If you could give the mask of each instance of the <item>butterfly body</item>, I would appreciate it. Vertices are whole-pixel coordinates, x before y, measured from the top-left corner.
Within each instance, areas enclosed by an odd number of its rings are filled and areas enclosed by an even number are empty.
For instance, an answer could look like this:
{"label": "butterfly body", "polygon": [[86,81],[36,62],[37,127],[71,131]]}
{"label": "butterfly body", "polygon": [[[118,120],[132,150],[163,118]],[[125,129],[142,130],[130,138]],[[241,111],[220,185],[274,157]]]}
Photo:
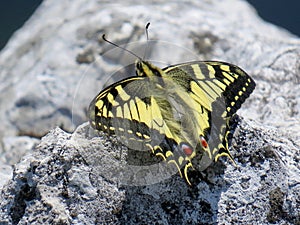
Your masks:
{"label": "butterfly body", "polygon": [[107,87],[96,96],[89,106],[89,119],[93,128],[122,137],[126,141],[128,148],[148,148],[156,155],[161,157],[169,163],[175,164],[181,175],[183,174],[188,183],[190,183],[187,173],[188,169],[194,166],[193,160],[198,159],[198,168],[205,167],[223,155],[232,158],[228,150],[228,134],[230,129],[228,123],[233,114],[237,111],[245,100],[254,89],[255,83],[245,72],[238,67],[224,62],[206,61],[198,61],[169,66],[163,69],[143,60],[136,60],[136,76],[126,78]]}

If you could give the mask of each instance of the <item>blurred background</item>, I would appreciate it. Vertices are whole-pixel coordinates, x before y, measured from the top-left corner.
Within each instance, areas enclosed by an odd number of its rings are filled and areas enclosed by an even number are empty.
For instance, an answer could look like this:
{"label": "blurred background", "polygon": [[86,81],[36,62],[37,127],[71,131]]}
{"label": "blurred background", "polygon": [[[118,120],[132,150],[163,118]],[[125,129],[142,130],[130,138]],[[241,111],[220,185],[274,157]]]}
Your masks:
{"label": "blurred background", "polygon": [[[286,29],[292,33],[300,37],[300,15],[299,11],[300,7],[300,1],[296,0],[277,1],[265,0],[248,0],[249,3],[255,7],[259,15],[265,20],[282,27]],[[4,47],[7,42],[14,31],[21,27],[41,3],[43,0],[12,0],[8,1],[2,1],[0,9],[0,50]]]}

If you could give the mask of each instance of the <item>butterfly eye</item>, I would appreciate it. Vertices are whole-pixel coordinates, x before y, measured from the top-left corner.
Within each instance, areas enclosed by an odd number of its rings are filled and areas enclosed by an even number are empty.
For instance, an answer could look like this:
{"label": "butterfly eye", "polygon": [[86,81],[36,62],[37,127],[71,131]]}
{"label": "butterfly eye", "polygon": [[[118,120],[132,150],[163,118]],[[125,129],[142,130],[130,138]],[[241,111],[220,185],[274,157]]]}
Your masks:
{"label": "butterfly eye", "polygon": [[142,71],[142,65],[141,61],[137,61],[139,62],[136,62],[136,70],[141,71]]}
{"label": "butterfly eye", "polygon": [[206,140],[203,136],[200,136],[200,142],[203,148],[207,148],[208,146],[208,144]]}
{"label": "butterfly eye", "polygon": [[192,154],[194,150],[193,149],[189,144],[185,143],[181,143],[180,146],[181,150],[183,151],[186,156],[188,156],[192,155]]}

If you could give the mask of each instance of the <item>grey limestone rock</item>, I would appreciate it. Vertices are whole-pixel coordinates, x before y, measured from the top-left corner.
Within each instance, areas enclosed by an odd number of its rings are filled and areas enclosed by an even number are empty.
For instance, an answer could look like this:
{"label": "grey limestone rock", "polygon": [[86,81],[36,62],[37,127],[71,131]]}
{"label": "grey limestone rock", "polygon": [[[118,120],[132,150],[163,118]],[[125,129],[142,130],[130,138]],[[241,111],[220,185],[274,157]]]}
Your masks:
{"label": "grey limestone rock", "polygon": [[3,187],[0,197],[1,207],[0,218],[2,223],[19,224],[150,224],[154,222],[160,224],[298,224],[300,212],[299,207],[300,194],[299,172],[299,147],[290,139],[285,138],[278,130],[263,127],[253,122],[247,122],[243,120],[237,120],[238,124],[232,146],[233,155],[236,161],[236,167],[227,160],[222,160],[212,165],[204,172],[193,171],[191,175],[192,186],[187,185],[177,173],[161,182],[145,185],[136,185],[135,178],[131,177],[132,183],[123,184],[123,178],[117,170],[121,168],[126,157],[119,157],[126,152],[115,139],[96,135],[87,122],[80,126],[73,134],[69,134],[57,128],[49,132],[36,147],[33,153],[28,155],[15,167],[13,178]]}
{"label": "grey limestone rock", "polygon": [[[0,53],[0,110],[1,164],[0,223],[7,224],[227,224],[300,224],[300,178],[299,156],[300,152],[300,94],[299,90],[300,62],[300,39],[286,31],[261,20],[251,6],[242,0],[206,1],[160,1],[140,3],[136,1],[116,2],[90,0],[62,1],[56,2],[45,0],[35,14],[11,39],[7,45]],[[144,27],[150,21],[148,46],[145,57],[163,66],[185,61],[210,59],[230,62],[244,68],[258,84],[254,92],[237,113],[244,119],[238,120],[231,149],[238,167],[223,159],[202,172],[192,171],[193,186],[188,186],[177,173],[164,179],[159,172],[164,166],[151,170],[139,170],[140,174],[129,173],[136,170],[126,165],[130,152],[113,137],[94,133],[86,121],[87,108],[92,98],[107,84],[121,78],[120,74],[133,74],[131,65],[135,60],[133,56],[104,42],[101,37],[104,32],[110,40],[121,45],[143,57],[146,49]],[[161,182],[143,185],[150,175]],[[43,137],[41,141],[36,138]]]}

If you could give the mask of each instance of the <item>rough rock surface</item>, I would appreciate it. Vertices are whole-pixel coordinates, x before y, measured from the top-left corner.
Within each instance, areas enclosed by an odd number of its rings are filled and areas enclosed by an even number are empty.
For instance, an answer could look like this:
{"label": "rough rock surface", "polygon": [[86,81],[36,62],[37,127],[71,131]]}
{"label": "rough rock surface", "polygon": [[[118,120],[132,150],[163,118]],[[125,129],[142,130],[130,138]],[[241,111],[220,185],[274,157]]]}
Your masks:
{"label": "rough rock surface", "polygon": [[281,133],[274,129],[267,129],[252,122],[247,123],[241,119],[236,131],[236,137],[233,142],[233,154],[238,167],[233,166],[229,161],[220,161],[208,168],[205,172],[199,173],[195,172],[191,177],[193,186],[187,185],[181,177],[177,174],[161,182],[144,186],[125,186],[120,183],[115,168],[120,167],[122,161],[120,145],[103,137],[94,135],[88,123],[82,125],[71,135],[57,128],[44,137],[32,154],[28,154],[15,168],[13,178],[3,189],[0,196],[1,202],[0,222],[14,224],[79,224],[214,224],[300,224],[300,207],[299,158],[300,152],[299,147],[291,140],[284,138]]}
{"label": "rough rock surface", "polygon": [[[90,224],[110,223],[115,224],[182,224],[186,223],[193,224],[300,224],[300,182],[299,178],[300,124],[299,114],[300,108],[300,39],[287,32],[261,20],[247,3],[238,0],[178,2],[157,1],[141,4],[135,1],[120,4],[93,0],[86,0],[52,2],[46,0],[31,19],[13,37],[0,54],[0,117],[2,123],[0,129],[1,147],[1,182],[3,186],[0,197],[0,223],[17,224],[35,223]],[[241,121],[236,132],[232,151],[237,163],[237,168],[226,161],[218,162],[203,173],[193,174],[195,185],[190,188],[177,174],[163,182],[145,186],[121,186],[117,179],[112,179],[111,175],[123,159],[117,154],[122,148],[104,136],[93,138],[86,123],[80,126],[73,135],[58,128],[53,130],[36,146],[38,140],[34,137],[41,137],[51,129],[57,126],[69,131],[86,120],[86,111],[90,101],[106,83],[119,77],[113,74],[119,69],[134,62],[134,58],[119,49],[113,49],[100,38],[104,32],[110,40],[121,44],[145,40],[144,27],[149,20],[151,24],[149,31],[150,39],[160,40],[149,44],[146,57],[164,65],[190,60],[209,59],[227,61],[242,67],[254,78],[257,84],[256,90],[237,113],[246,119]],[[143,57],[145,45],[136,43],[125,46]],[[27,151],[21,162],[15,165],[12,178],[11,165],[16,163]]]}

